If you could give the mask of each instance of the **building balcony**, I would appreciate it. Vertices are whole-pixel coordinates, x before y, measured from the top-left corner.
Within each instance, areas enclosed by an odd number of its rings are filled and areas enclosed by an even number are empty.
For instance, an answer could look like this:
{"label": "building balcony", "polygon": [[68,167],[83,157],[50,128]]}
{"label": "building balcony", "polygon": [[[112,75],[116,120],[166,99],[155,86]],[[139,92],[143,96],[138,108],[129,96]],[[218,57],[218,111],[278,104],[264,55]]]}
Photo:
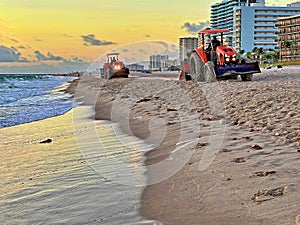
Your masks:
{"label": "building balcony", "polygon": [[267,28],[269,29],[265,28],[256,28],[255,27],[254,32],[272,32],[276,33],[278,30],[274,28]]}
{"label": "building balcony", "polygon": [[255,21],[257,22],[264,21],[262,22],[267,21],[277,23],[278,19],[276,18],[267,18],[255,17]]}

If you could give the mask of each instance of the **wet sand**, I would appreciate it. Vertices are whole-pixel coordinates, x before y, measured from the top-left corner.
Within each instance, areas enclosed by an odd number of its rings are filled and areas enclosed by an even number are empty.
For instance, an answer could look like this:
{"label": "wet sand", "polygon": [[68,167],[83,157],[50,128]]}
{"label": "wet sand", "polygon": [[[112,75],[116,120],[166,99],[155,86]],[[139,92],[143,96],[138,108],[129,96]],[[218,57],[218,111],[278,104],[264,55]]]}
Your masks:
{"label": "wet sand", "polygon": [[[125,149],[109,134],[114,132],[110,123],[96,122],[90,118],[93,113],[91,107],[80,106],[63,115],[35,122],[0,129],[0,135],[1,139],[0,148],[1,155],[0,174],[0,224],[7,224],[140,224],[152,224],[139,217],[141,187],[130,186],[115,181],[109,166],[123,172],[128,171],[127,167],[105,164],[108,169],[103,168],[104,164],[99,162],[101,168],[97,170],[94,165],[98,162],[99,158],[108,158],[119,160],[127,160],[119,152]],[[93,139],[95,132],[101,136],[101,140],[105,143],[106,150],[103,154],[103,148],[98,139]],[[89,151],[89,155],[84,151],[85,145]],[[138,166],[139,162],[137,158],[134,165]],[[126,165],[130,165],[129,161]]]}

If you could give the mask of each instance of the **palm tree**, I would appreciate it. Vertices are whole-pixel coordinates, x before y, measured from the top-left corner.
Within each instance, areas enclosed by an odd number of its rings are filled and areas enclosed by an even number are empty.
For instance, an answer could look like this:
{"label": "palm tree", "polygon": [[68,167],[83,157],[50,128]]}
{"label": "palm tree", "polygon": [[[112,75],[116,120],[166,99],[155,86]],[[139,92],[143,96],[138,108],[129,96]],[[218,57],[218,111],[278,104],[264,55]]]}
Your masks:
{"label": "palm tree", "polygon": [[261,62],[261,57],[262,59],[261,55],[264,53],[264,49],[262,48],[260,48],[254,47],[252,51],[253,52],[255,56],[258,56],[256,58],[260,60],[260,64]]}
{"label": "palm tree", "polygon": [[245,52],[245,50],[241,49],[239,49],[237,53],[237,58],[238,56],[239,60],[242,60],[242,56]]}
{"label": "palm tree", "polygon": [[280,51],[275,51],[271,54],[274,61],[278,62],[280,55]]}

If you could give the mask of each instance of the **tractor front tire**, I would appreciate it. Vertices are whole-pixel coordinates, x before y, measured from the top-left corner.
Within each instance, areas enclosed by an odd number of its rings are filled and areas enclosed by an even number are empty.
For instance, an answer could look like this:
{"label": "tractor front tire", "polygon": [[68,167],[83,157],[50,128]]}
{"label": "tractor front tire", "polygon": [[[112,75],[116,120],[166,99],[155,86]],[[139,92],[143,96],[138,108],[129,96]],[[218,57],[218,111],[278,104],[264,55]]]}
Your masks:
{"label": "tractor front tire", "polygon": [[105,72],[105,78],[108,79],[109,79],[111,75],[110,70],[111,69],[106,69]]}
{"label": "tractor front tire", "polygon": [[204,82],[205,82],[205,65],[202,61],[201,59],[196,52],[194,52],[191,54],[190,63],[190,75],[192,79],[197,81]]}
{"label": "tractor front tire", "polygon": [[206,63],[205,66],[205,82],[209,83],[216,82],[217,78],[216,80],[216,76],[214,67],[214,63],[210,61]]}
{"label": "tractor front tire", "polygon": [[251,81],[253,77],[253,74],[248,74],[246,75],[241,75],[241,80],[244,81]]}

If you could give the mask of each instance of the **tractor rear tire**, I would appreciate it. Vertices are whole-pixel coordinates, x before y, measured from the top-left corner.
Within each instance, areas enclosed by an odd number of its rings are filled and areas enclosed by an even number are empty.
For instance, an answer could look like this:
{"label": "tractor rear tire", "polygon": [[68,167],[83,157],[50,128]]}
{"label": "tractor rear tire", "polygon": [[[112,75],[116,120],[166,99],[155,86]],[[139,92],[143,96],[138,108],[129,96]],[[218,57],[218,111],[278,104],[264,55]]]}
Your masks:
{"label": "tractor rear tire", "polygon": [[216,76],[214,67],[214,63],[210,61],[206,63],[205,66],[205,82],[209,83],[216,82],[217,78],[216,80]]}
{"label": "tractor rear tire", "polygon": [[253,77],[253,74],[248,74],[246,75],[241,75],[242,82],[243,81],[251,81]]}
{"label": "tractor rear tire", "polygon": [[194,52],[191,54],[190,63],[190,75],[192,79],[197,81],[204,82],[205,82],[205,65],[203,61],[201,59],[196,52]]}

